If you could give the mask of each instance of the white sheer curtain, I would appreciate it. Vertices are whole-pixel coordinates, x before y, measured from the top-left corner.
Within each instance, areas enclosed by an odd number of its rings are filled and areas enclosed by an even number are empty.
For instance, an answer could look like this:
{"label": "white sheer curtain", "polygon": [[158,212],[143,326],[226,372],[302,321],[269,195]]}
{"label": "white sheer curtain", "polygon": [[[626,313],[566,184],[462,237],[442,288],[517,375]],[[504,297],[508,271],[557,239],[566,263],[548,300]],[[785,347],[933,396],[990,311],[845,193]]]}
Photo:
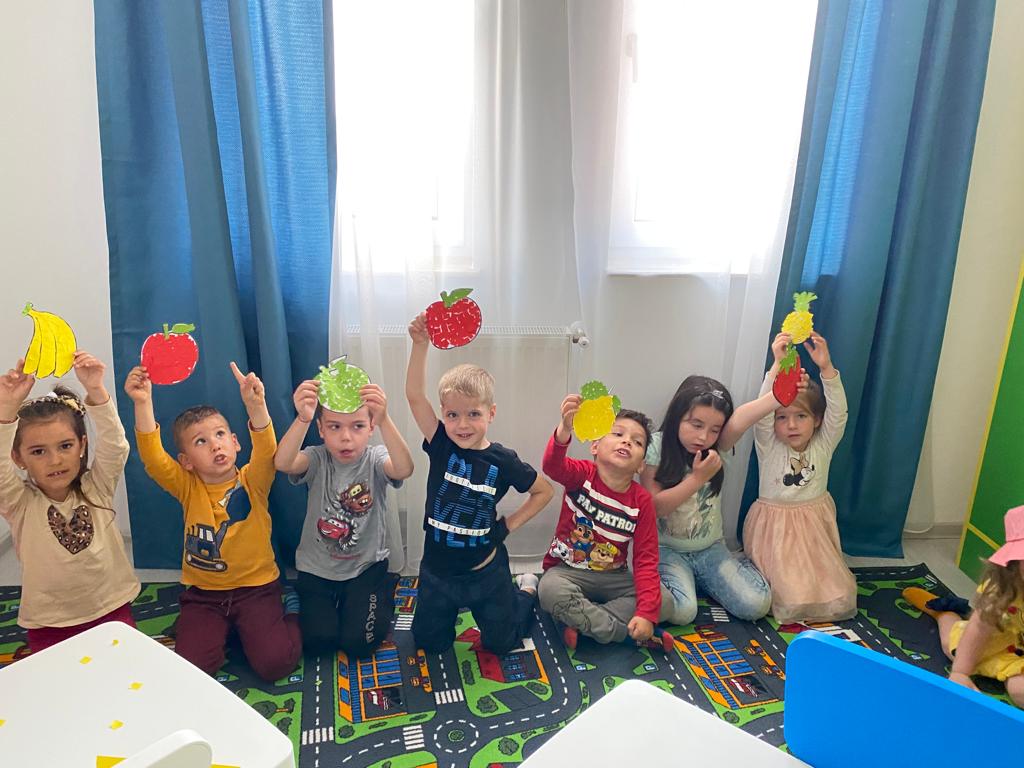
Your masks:
{"label": "white sheer curtain", "polygon": [[[392,569],[416,570],[421,552],[426,458],[404,399],[407,322],[447,289],[471,287],[486,324],[504,326],[501,338],[479,338],[462,350],[430,353],[428,395],[443,370],[464,360],[483,364],[495,377],[498,412],[489,437],[512,448],[536,467],[568,383],[530,367],[547,353],[544,338],[510,336],[509,328],[566,327],[581,317],[574,252],[566,8],[563,3],[454,0],[334,0],[334,37],[338,163],[331,329],[332,354],[346,353],[386,389],[390,412],[412,448],[418,469],[390,506],[404,511],[393,531],[404,533],[406,559],[399,538],[392,539]],[[551,537],[558,501],[508,541],[512,554],[540,555]],[[506,512],[521,500],[513,490],[502,508]],[[540,414],[541,422],[523,420],[526,414]]]}
{"label": "white sheer curtain", "polygon": [[[717,3],[652,0],[568,0],[576,241],[585,319],[595,351],[587,360],[606,380],[625,368],[617,388],[624,402],[646,410],[657,427],[678,384],[689,374],[709,375],[726,383],[737,405],[756,396],[762,379],[794,179],[816,7],[814,0],[777,4],[733,0]],[[752,441],[749,436],[737,446],[723,492],[726,537],[732,540]]]}
{"label": "white sheer curtain", "polygon": [[[480,339],[456,352],[431,352],[428,386],[449,366],[468,360],[486,365],[496,377],[498,414],[490,435],[537,466],[564,392],[595,376],[608,383],[627,407],[643,409],[658,423],[674,390],[687,374],[702,373],[725,381],[738,404],[754,396],[761,380],[792,189],[814,19],[814,1],[709,3],[643,0],[334,0],[334,35],[338,165],[331,337],[332,353],[345,353],[386,388],[393,417],[411,445],[419,469],[391,506],[403,510],[392,546],[392,568],[415,571],[421,552],[426,458],[404,400],[405,324],[444,290],[471,286],[488,325],[565,327],[582,318],[592,345],[566,373],[552,374],[535,337],[507,335],[494,342]],[[558,496],[546,511],[508,542],[513,555],[541,555],[550,537],[558,507]],[[745,474],[748,439],[730,466],[725,490],[726,531],[732,533]]]}

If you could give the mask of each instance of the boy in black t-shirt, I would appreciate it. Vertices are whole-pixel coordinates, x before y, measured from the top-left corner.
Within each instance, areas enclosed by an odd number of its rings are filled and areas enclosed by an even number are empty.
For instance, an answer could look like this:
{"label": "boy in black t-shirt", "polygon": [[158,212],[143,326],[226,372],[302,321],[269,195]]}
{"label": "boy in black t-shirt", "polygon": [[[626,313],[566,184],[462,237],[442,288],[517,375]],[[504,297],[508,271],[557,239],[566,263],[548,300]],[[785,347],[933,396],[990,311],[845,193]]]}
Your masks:
{"label": "boy in black t-shirt", "polygon": [[[415,420],[425,438],[423,446],[430,460],[424,523],[425,539],[416,610],[412,630],[417,645],[428,652],[442,652],[453,644],[457,614],[462,607],[469,607],[477,622],[483,648],[500,655],[514,649],[529,632],[538,579],[532,574],[521,575],[513,586],[504,538],[539,512],[554,495],[550,484],[511,450],[487,440],[487,430],[494,417],[493,379],[484,369],[471,365],[459,365],[445,373],[438,384],[443,419],[439,419],[425,392],[425,374],[428,343],[425,316],[421,313],[408,326],[413,343],[407,372],[406,395]],[[510,487],[530,496],[512,515],[496,519],[496,505]]]}

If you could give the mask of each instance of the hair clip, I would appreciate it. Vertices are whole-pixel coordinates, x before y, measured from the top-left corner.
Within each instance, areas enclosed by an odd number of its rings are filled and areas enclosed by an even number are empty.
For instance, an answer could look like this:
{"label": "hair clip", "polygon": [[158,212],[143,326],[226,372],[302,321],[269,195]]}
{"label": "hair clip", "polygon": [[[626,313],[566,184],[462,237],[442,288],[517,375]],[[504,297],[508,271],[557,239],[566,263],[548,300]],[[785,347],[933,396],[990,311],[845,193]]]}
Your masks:
{"label": "hair clip", "polygon": [[86,411],[81,401],[77,398],[70,395],[62,395],[55,392],[50,393],[25,401],[22,407],[26,407],[43,402],[52,402],[61,404],[69,408],[78,414],[84,416]]}

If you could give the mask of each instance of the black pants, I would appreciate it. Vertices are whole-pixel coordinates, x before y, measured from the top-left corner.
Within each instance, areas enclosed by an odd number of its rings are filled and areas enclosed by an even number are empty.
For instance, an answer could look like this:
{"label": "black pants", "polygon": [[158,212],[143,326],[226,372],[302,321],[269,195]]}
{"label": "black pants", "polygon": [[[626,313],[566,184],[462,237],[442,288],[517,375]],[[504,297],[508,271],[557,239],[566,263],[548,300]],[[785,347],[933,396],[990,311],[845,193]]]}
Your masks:
{"label": "black pants", "polygon": [[449,648],[455,639],[455,623],[460,608],[467,607],[471,610],[481,635],[481,643],[484,648],[500,656],[518,646],[529,633],[534,618],[533,607],[536,595],[517,589],[512,580],[507,550],[500,544],[493,560],[482,569],[460,574],[437,574],[421,563],[417,600],[412,630],[417,645],[425,651],[439,653]]}
{"label": "black pants", "polygon": [[388,561],[384,560],[371,566],[357,577],[343,581],[328,580],[306,572],[299,571],[296,588],[300,598],[300,620],[304,649],[311,653],[323,653],[341,650],[353,658],[367,657],[377,648],[387,635],[394,612],[394,602],[387,571]]}

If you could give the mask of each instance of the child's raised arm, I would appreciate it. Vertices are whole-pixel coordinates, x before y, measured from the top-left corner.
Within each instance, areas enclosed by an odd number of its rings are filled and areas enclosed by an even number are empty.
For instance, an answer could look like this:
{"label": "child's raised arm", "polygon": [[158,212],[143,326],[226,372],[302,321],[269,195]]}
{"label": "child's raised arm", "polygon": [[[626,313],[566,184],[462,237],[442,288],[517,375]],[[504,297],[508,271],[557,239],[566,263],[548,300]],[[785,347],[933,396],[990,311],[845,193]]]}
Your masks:
{"label": "child's raised arm", "polygon": [[425,439],[430,442],[437,430],[438,418],[426,394],[425,382],[426,376],[426,364],[429,341],[426,325],[425,313],[421,313],[409,323],[408,332],[413,342],[407,370],[406,389],[406,396],[415,421]]}
{"label": "child's raised arm", "polygon": [[[758,398],[762,397],[767,394],[772,392],[775,380],[780,370],[781,359],[791,339],[791,335],[786,333],[779,333],[773,341],[771,348],[774,358],[773,364],[766,373]],[[758,457],[762,457],[768,453],[775,444],[774,427],[775,415],[773,410],[757,421],[754,426],[754,433],[755,447]]]}
{"label": "child's raised arm", "polygon": [[12,451],[16,430],[14,423],[17,419],[18,411],[30,392],[35,381],[33,376],[23,373],[24,359],[19,359],[15,366],[0,378],[0,422],[5,425],[0,432],[2,439],[0,443],[0,516],[7,518],[14,511],[10,507],[18,502],[27,487],[15,470]]}
{"label": "child's raised arm", "polygon": [[315,380],[306,380],[299,384],[293,395],[293,400],[296,410],[296,418],[278,443],[274,463],[276,470],[292,475],[301,475],[307,471],[309,464],[308,458],[301,453],[302,444],[309,427],[315,416],[318,399],[319,382]]}
{"label": "child's raised arm", "polygon": [[[413,475],[414,465],[409,448],[387,411],[387,397],[381,387],[375,384],[368,384],[360,389],[360,396],[370,413],[371,423],[380,429],[382,441],[389,455],[383,466],[385,474],[392,480],[403,480]],[[436,418],[434,424],[436,430]]]}
{"label": "child's raised arm", "polygon": [[76,375],[86,392],[86,404],[95,406],[105,404],[111,397],[106,389],[103,380],[106,368],[105,364],[84,350],[76,350],[73,360],[73,368]]}
{"label": "child's raised arm", "polygon": [[154,412],[152,397],[152,383],[144,366],[134,366],[126,378],[124,390],[134,404],[135,424],[136,431],[144,434],[154,432],[157,428]]}
{"label": "child's raised arm", "polygon": [[837,370],[832,363],[826,338],[817,333],[812,332],[810,339],[803,344],[811,358],[819,368],[826,405],[825,412],[819,433],[832,449],[838,444],[844,434],[848,416],[848,408],[844,389]]}
{"label": "child's raised arm", "polygon": [[556,441],[562,445],[567,445],[571,442],[572,436],[572,426],[574,418],[580,407],[582,402],[582,397],[578,394],[569,394],[563,400],[560,412],[561,418],[556,428],[555,437]]}
{"label": "child's raised arm", "polygon": [[582,401],[580,394],[569,394],[563,399],[560,410],[560,420],[553,435],[549,440],[542,458],[542,470],[549,477],[559,483],[568,486],[580,482],[587,476],[589,469],[588,462],[567,457],[567,450],[572,438],[572,425],[573,419]]}
{"label": "child's raised arm", "polygon": [[76,375],[86,392],[86,404],[96,429],[96,438],[92,446],[94,451],[92,464],[82,480],[84,490],[92,495],[94,489],[100,493],[102,498],[112,497],[124,469],[130,449],[114,403],[104,385],[105,364],[97,358],[82,350],[76,350],[72,364]]}
{"label": "child's raised arm", "polygon": [[255,431],[261,431],[270,425],[271,419],[266,405],[264,384],[253,372],[243,374],[233,360],[230,364],[231,370],[239,385],[241,398],[246,409],[251,427]]}
{"label": "child's raised arm", "polygon": [[[718,440],[717,447],[721,452],[731,450],[747,430],[781,406],[770,387],[757,398],[738,407],[726,423]],[[776,335],[771,346],[774,362],[766,377],[766,383],[773,382],[778,374],[781,360],[791,340],[791,334],[781,333]],[[801,377],[797,387],[798,392],[806,390],[809,379],[805,372]]]}
{"label": "child's raised arm", "polygon": [[25,361],[19,358],[14,368],[10,369],[7,373],[0,377],[0,421],[7,423],[13,423],[17,418],[18,412],[31,390],[35,381],[34,377],[23,372]]}
{"label": "child's raised arm", "polygon": [[180,499],[180,494],[185,482],[186,473],[182,466],[167,453],[160,439],[154,413],[152,394],[152,383],[144,366],[135,366],[129,373],[125,380],[124,390],[134,404],[136,440],[140,455],[147,474],[165,490]]}

